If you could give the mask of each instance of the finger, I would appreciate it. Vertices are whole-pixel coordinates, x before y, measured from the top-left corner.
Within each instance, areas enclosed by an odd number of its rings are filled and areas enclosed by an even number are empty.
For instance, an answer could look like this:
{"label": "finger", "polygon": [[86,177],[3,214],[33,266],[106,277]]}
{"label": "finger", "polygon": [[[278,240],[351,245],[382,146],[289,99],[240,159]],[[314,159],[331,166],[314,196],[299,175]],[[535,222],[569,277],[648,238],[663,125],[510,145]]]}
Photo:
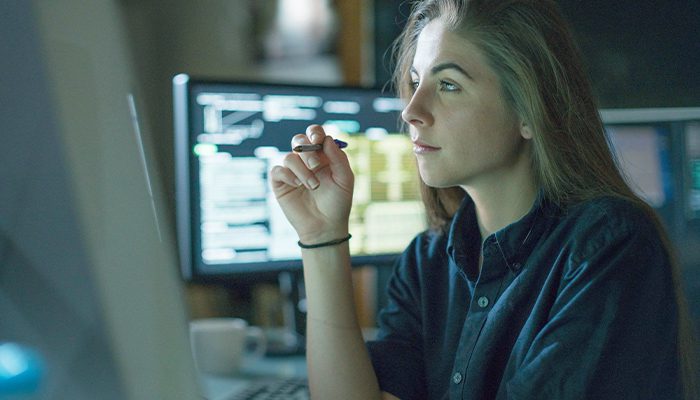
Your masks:
{"label": "finger", "polygon": [[289,169],[279,165],[277,165],[272,167],[269,173],[271,183],[273,190],[277,190],[287,186],[294,188],[296,188],[302,185],[302,183],[293,172]]}
{"label": "finger", "polygon": [[308,137],[310,142],[314,144],[320,144],[324,142],[326,135],[325,131],[322,126],[315,124],[307,127],[306,132],[307,137]]}
{"label": "finger", "polygon": [[293,148],[298,145],[305,144],[309,144],[311,143],[307,135],[308,134],[304,134],[300,133],[293,136],[291,142],[291,147]]}
{"label": "finger", "polygon": [[[307,152],[303,152],[297,153],[297,156],[300,157],[308,169],[314,170],[321,166],[324,162],[327,163],[325,157],[322,152],[316,151],[309,151]],[[311,143],[307,134],[298,134],[293,136],[291,146],[293,148],[299,145],[311,144]]]}
{"label": "finger", "polygon": [[313,190],[317,188],[320,183],[313,172],[304,164],[299,155],[292,153],[288,153],[283,160],[283,165],[291,171],[308,189]]}

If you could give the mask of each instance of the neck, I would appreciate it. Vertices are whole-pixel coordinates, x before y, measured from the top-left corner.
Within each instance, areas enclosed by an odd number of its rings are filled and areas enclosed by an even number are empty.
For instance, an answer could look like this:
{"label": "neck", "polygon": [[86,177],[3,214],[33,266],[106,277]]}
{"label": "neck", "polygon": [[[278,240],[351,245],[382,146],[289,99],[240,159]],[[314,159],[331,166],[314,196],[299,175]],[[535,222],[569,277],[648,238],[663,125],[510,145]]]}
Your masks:
{"label": "neck", "polygon": [[474,202],[479,229],[483,240],[491,234],[520,219],[529,212],[537,196],[537,186],[531,174],[526,174],[518,178],[501,180],[498,184],[485,185],[481,187],[464,187]]}

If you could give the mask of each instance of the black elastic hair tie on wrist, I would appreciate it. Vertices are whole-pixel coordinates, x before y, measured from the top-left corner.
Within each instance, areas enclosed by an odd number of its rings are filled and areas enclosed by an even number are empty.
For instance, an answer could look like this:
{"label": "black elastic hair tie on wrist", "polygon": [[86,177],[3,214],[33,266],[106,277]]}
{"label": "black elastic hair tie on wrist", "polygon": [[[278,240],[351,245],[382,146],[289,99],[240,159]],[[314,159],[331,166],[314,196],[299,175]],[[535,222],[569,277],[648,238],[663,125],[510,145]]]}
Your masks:
{"label": "black elastic hair tie on wrist", "polygon": [[350,233],[346,237],[325,242],[314,244],[305,244],[300,241],[298,241],[298,246],[301,248],[306,249],[310,249],[324,247],[337,245],[349,240],[352,237]]}

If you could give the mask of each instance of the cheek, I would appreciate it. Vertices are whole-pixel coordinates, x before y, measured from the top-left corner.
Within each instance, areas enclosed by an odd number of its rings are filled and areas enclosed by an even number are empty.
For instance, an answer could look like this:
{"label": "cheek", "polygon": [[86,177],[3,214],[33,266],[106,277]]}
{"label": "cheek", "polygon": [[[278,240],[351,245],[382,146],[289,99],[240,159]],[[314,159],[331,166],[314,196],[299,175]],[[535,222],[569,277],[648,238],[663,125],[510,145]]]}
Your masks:
{"label": "cheek", "polygon": [[508,147],[513,145],[522,139],[519,129],[519,121],[514,114],[505,107],[501,102],[496,101],[481,109],[479,115],[475,117],[478,119],[478,123],[482,132],[489,136],[490,141],[495,145],[499,147],[505,146]]}
{"label": "cheek", "polygon": [[511,158],[520,147],[519,143],[523,140],[516,127],[509,121],[495,115],[476,115],[472,114],[470,118],[464,118],[451,126],[451,140],[449,152],[450,156],[456,163],[473,162],[485,163],[500,162],[505,158]]}

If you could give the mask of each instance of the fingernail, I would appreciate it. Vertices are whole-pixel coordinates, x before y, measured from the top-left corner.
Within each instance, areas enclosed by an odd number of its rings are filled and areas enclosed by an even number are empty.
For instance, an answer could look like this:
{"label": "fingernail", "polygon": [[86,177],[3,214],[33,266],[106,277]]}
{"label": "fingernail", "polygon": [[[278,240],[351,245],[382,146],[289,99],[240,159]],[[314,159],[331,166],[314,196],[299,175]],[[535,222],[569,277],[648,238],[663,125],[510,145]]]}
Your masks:
{"label": "fingernail", "polygon": [[313,144],[314,143],[316,142],[315,138],[316,139],[318,135],[316,133],[312,133],[310,136],[310,140]]}
{"label": "fingernail", "polygon": [[312,169],[316,168],[319,164],[320,162],[318,158],[313,156],[308,158],[307,163],[310,169]]}
{"label": "fingernail", "polygon": [[298,187],[302,185],[302,183],[298,178],[294,180],[294,184]]}
{"label": "fingernail", "polygon": [[320,184],[320,182],[314,177],[312,177],[307,180],[307,186],[311,189],[313,190],[317,188]]}

